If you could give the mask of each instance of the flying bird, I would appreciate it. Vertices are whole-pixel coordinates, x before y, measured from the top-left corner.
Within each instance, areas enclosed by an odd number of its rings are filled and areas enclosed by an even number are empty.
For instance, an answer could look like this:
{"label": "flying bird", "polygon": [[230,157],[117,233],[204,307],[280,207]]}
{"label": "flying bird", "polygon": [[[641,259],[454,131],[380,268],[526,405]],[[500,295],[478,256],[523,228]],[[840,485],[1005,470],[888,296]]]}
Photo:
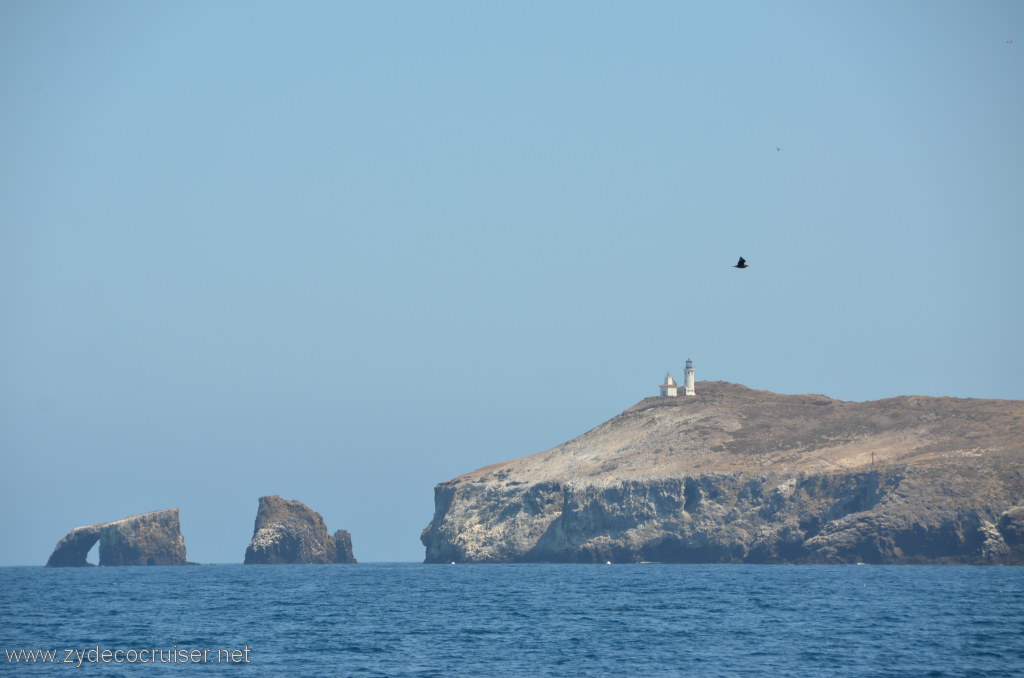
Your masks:
{"label": "flying bird", "polygon": [[746,261],[743,257],[739,257],[738,263],[733,266],[741,269],[749,267],[746,263]]}

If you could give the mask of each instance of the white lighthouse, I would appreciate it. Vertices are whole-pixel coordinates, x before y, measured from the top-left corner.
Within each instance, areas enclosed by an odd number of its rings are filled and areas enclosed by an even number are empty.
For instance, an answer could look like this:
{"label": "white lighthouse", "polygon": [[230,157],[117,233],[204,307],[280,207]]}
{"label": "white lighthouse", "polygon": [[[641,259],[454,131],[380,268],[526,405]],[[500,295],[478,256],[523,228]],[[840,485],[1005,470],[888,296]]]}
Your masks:
{"label": "white lighthouse", "polygon": [[678,395],[678,384],[669,371],[666,375],[665,382],[660,387],[660,396],[677,397]]}
{"label": "white lighthouse", "polygon": [[684,381],[684,392],[686,396],[695,396],[694,379],[695,372],[693,366],[692,360],[687,359],[686,363]]}

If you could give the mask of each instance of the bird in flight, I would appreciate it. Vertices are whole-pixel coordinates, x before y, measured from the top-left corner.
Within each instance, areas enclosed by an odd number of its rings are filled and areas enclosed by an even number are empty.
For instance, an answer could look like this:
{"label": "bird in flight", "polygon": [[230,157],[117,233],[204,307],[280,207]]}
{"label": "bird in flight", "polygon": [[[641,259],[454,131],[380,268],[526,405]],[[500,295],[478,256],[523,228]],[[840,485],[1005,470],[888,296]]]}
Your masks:
{"label": "bird in flight", "polygon": [[742,257],[740,257],[737,264],[733,266],[741,269],[749,267],[746,263],[746,260]]}

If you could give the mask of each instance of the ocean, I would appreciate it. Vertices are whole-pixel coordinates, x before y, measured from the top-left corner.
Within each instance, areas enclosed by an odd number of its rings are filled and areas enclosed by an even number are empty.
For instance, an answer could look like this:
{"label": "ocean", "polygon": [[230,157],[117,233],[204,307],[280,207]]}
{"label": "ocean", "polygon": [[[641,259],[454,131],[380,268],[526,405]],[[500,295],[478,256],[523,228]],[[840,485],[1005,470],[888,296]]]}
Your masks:
{"label": "ocean", "polygon": [[429,565],[405,563],[313,566],[209,565],[190,567],[47,569],[40,567],[0,567],[0,676],[238,676],[359,677],[528,676],[875,677],[1024,676],[1024,568],[992,567],[676,565]]}

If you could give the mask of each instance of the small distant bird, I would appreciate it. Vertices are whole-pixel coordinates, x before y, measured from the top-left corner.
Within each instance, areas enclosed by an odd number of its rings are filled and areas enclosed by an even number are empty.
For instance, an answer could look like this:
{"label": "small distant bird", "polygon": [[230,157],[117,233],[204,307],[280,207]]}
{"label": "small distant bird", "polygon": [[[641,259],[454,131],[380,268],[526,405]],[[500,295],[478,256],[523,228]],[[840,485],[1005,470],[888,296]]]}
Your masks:
{"label": "small distant bird", "polygon": [[1014,40],[1010,39],[1012,40],[1007,40],[1007,44],[1012,45],[1014,44]]}
{"label": "small distant bird", "polygon": [[782,150],[781,147],[777,147],[777,149],[776,150],[780,152]]}
{"label": "small distant bird", "polygon": [[749,267],[746,263],[746,261],[743,257],[739,257],[738,263],[733,266],[741,269]]}

